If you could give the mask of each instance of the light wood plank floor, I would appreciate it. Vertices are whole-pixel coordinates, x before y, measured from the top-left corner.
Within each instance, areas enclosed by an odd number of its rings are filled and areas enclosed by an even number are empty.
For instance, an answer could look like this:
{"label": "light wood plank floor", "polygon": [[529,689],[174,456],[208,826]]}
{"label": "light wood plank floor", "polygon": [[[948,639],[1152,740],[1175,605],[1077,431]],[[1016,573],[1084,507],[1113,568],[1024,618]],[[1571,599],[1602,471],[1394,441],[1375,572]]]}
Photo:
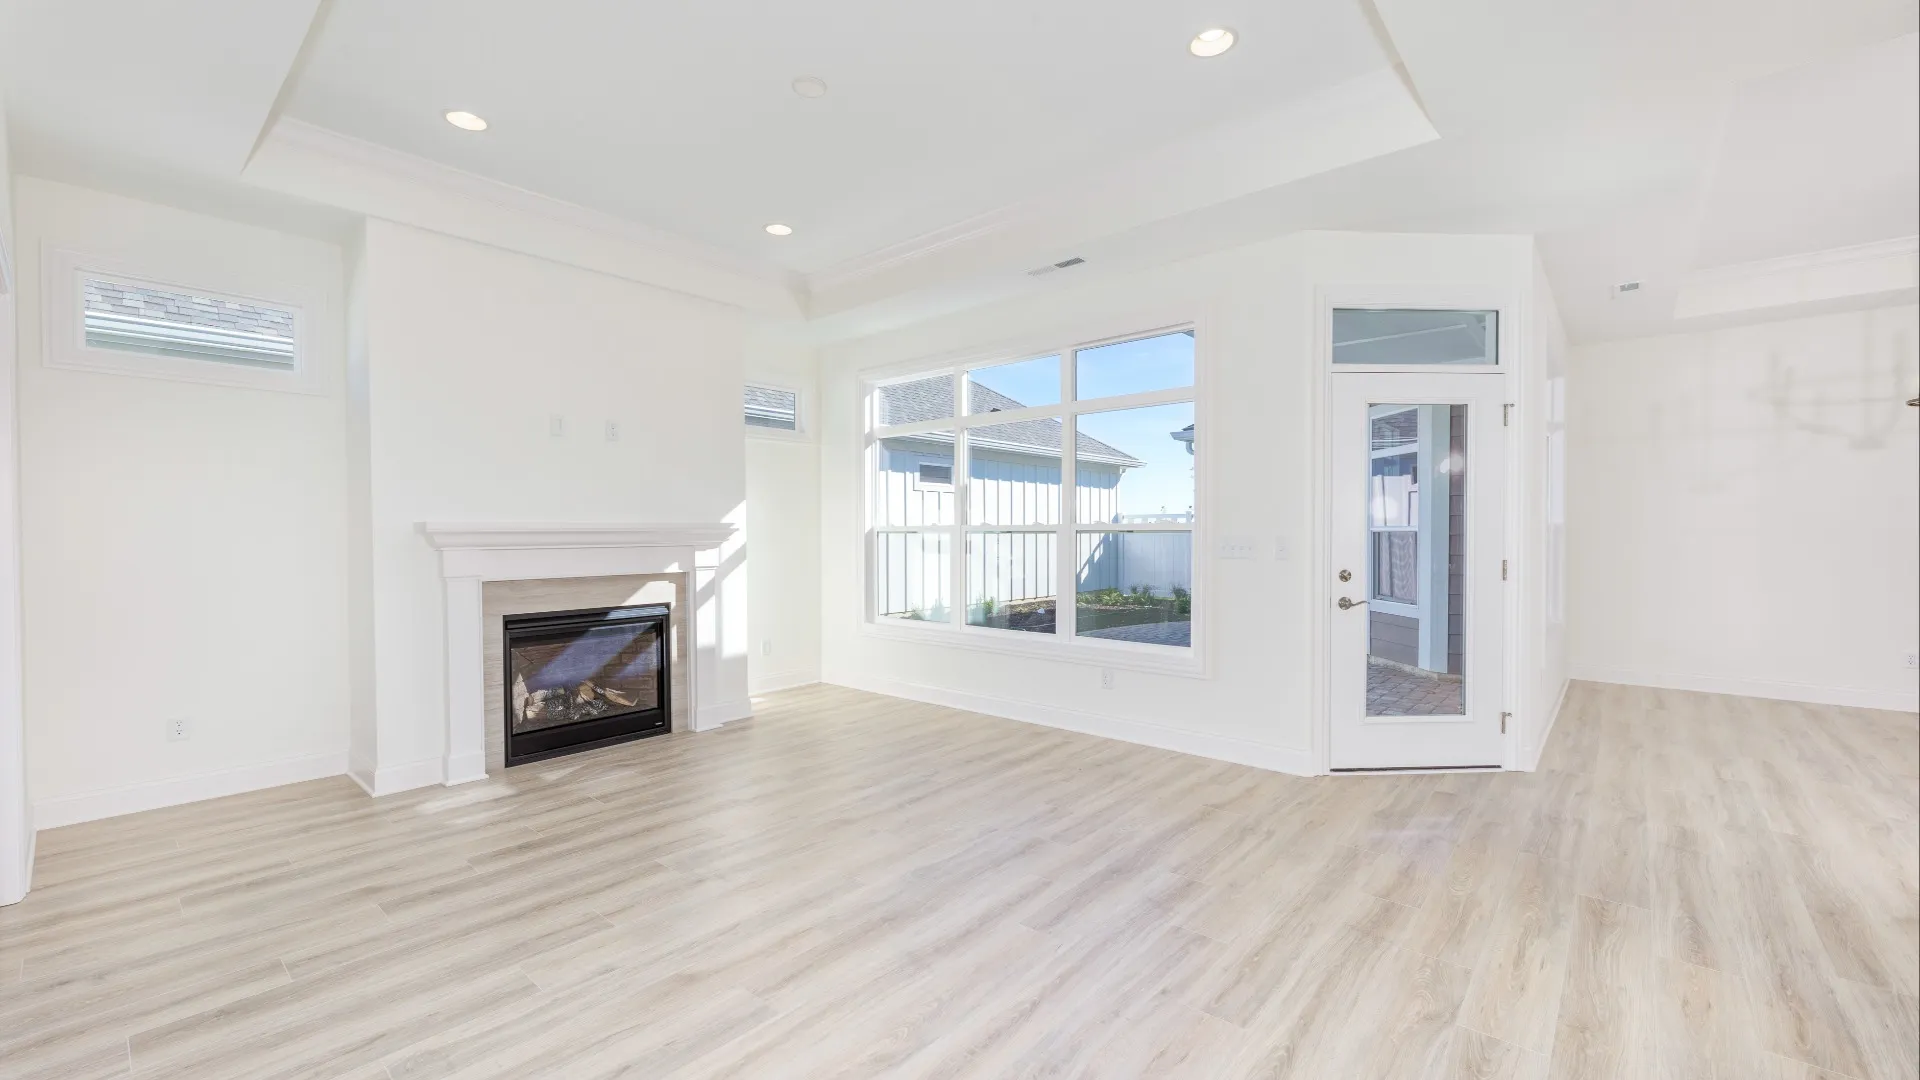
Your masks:
{"label": "light wood plank floor", "polygon": [[514,770],[510,778],[371,801],[344,778],[45,832],[35,893],[0,914],[0,1076],[19,1077],[593,1078],[868,1077],[1734,1078],[1899,1080],[1915,1076],[1920,920],[1916,905],[1916,721],[1908,715],[1579,684],[1538,774],[1302,779],[834,688],[808,688],[771,697],[755,721]]}

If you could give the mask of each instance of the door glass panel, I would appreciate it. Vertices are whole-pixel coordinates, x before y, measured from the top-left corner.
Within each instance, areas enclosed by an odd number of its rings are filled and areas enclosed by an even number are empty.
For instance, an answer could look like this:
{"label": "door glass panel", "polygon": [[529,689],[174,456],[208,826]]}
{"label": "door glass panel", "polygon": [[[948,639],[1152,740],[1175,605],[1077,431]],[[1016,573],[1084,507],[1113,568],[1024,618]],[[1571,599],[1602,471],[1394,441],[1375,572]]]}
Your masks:
{"label": "door glass panel", "polygon": [[1340,365],[1498,365],[1497,312],[1486,310],[1337,309],[1332,312],[1333,363]]}
{"label": "door glass panel", "polygon": [[1368,716],[1464,716],[1464,672],[1465,520],[1467,405],[1374,404],[1369,407],[1370,463],[1367,502],[1368,549],[1365,617],[1369,620],[1366,699]]}

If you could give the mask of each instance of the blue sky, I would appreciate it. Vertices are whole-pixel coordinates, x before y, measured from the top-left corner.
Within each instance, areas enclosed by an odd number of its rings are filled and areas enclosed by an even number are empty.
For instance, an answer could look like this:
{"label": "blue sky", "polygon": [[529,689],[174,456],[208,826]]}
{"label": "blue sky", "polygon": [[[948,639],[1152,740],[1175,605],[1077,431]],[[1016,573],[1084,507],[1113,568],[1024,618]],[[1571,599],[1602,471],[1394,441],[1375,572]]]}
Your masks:
{"label": "blue sky", "polygon": [[[1145,462],[1146,466],[1128,470],[1120,488],[1123,514],[1177,513],[1190,510],[1193,499],[1193,459],[1171,434],[1194,422],[1193,404],[1186,403],[1083,415],[1080,430]],[[1078,396],[1083,400],[1189,385],[1194,379],[1194,339],[1183,332],[1083,350],[1079,353]],[[1059,402],[1060,362],[1057,355],[973,371],[969,378],[1026,405],[1047,405]]]}

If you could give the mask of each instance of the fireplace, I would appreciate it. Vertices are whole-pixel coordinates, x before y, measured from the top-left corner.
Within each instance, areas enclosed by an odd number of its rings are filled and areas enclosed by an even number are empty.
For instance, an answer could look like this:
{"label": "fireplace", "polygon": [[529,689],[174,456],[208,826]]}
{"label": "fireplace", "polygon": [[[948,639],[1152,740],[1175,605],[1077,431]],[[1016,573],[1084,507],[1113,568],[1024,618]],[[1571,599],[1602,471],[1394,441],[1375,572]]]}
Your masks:
{"label": "fireplace", "polygon": [[659,604],[507,616],[503,619],[504,765],[510,766],[666,733],[671,729],[669,697],[669,605]]}

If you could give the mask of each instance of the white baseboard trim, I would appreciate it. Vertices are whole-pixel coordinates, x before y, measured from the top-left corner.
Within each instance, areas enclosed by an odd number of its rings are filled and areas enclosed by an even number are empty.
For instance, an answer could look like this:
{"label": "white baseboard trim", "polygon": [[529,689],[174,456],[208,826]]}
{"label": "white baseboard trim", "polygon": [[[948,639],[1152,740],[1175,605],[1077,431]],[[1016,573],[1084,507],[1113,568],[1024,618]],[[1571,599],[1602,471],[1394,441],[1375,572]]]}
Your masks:
{"label": "white baseboard trim", "polygon": [[1770,699],[1907,712],[1920,711],[1920,693],[1913,690],[1872,689],[1712,676],[1683,673],[1655,672],[1596,666],[1578,666],[1572,677],[1580,680]]}
{"label": "white baseboard trim", "polygon": [[1180,729],[1150,723],[876,677],[861,677],[837,683],[861,690],[1157,748],[1289,774],[1314,776],[1311,751]]}
{"label": "white baseboard trim", "polygon": [[37,844],[37,833],[34,829],[30,807],[28,815],[26,845],[24,859],[17,882],[18,893],[5,889],[0,889],[0,907],[10,906],[23,900],[31,889],[31,881]]}
{"label": "white baseboard trim", "polygon": [[710,731],[732,721],[749,718],[754,714],[750,698],[735,701],[699,706],[694,722],[693,729],[697,732]]}
{"label": "white baseboard trim", "polygon": [[441,784],[445,775],[443,761],[438,757],[414,762],[378,767],[373,772],[373,781],[369,793],[378,798],[404,791]]}
{"label": "white baseboard trim", "polygon": [[816,684],[821,681],[820,673],[816,670],[800,670],[796,671],[769,673],[751,678],[749,686],[751,695],[755,696]]}
{"label": "white baseboard trim", "polygon": [[362,759],[357,759],[350,756],[347,775],[371,797],[375,794],[374,780],[375,768],[373,762]]}
{"label": "white baseboard trim", "polygon": [[486,755],[483,751],[475,754],[464,755],[448,762],[443,782],[448,786],[487,780]]}
{"label": "white baseboard trim", "polygon": [[343,752],[307,756],[186,777],[151,782],[36,801],[33,806],[35,830],[58,827],[345,774],[347,770],[347,755]]}
{"label": "white baseboard trim", "polygon": [[1548,717],[1547,723],[1535,742],[1523,755],[1526,759],[1522,767],[1524,771],[1537,771],[1539,763],[1548,744],[1549,739],[1565,706],[1572,683],[1572,679],[1563,679],[1556,701]]}

